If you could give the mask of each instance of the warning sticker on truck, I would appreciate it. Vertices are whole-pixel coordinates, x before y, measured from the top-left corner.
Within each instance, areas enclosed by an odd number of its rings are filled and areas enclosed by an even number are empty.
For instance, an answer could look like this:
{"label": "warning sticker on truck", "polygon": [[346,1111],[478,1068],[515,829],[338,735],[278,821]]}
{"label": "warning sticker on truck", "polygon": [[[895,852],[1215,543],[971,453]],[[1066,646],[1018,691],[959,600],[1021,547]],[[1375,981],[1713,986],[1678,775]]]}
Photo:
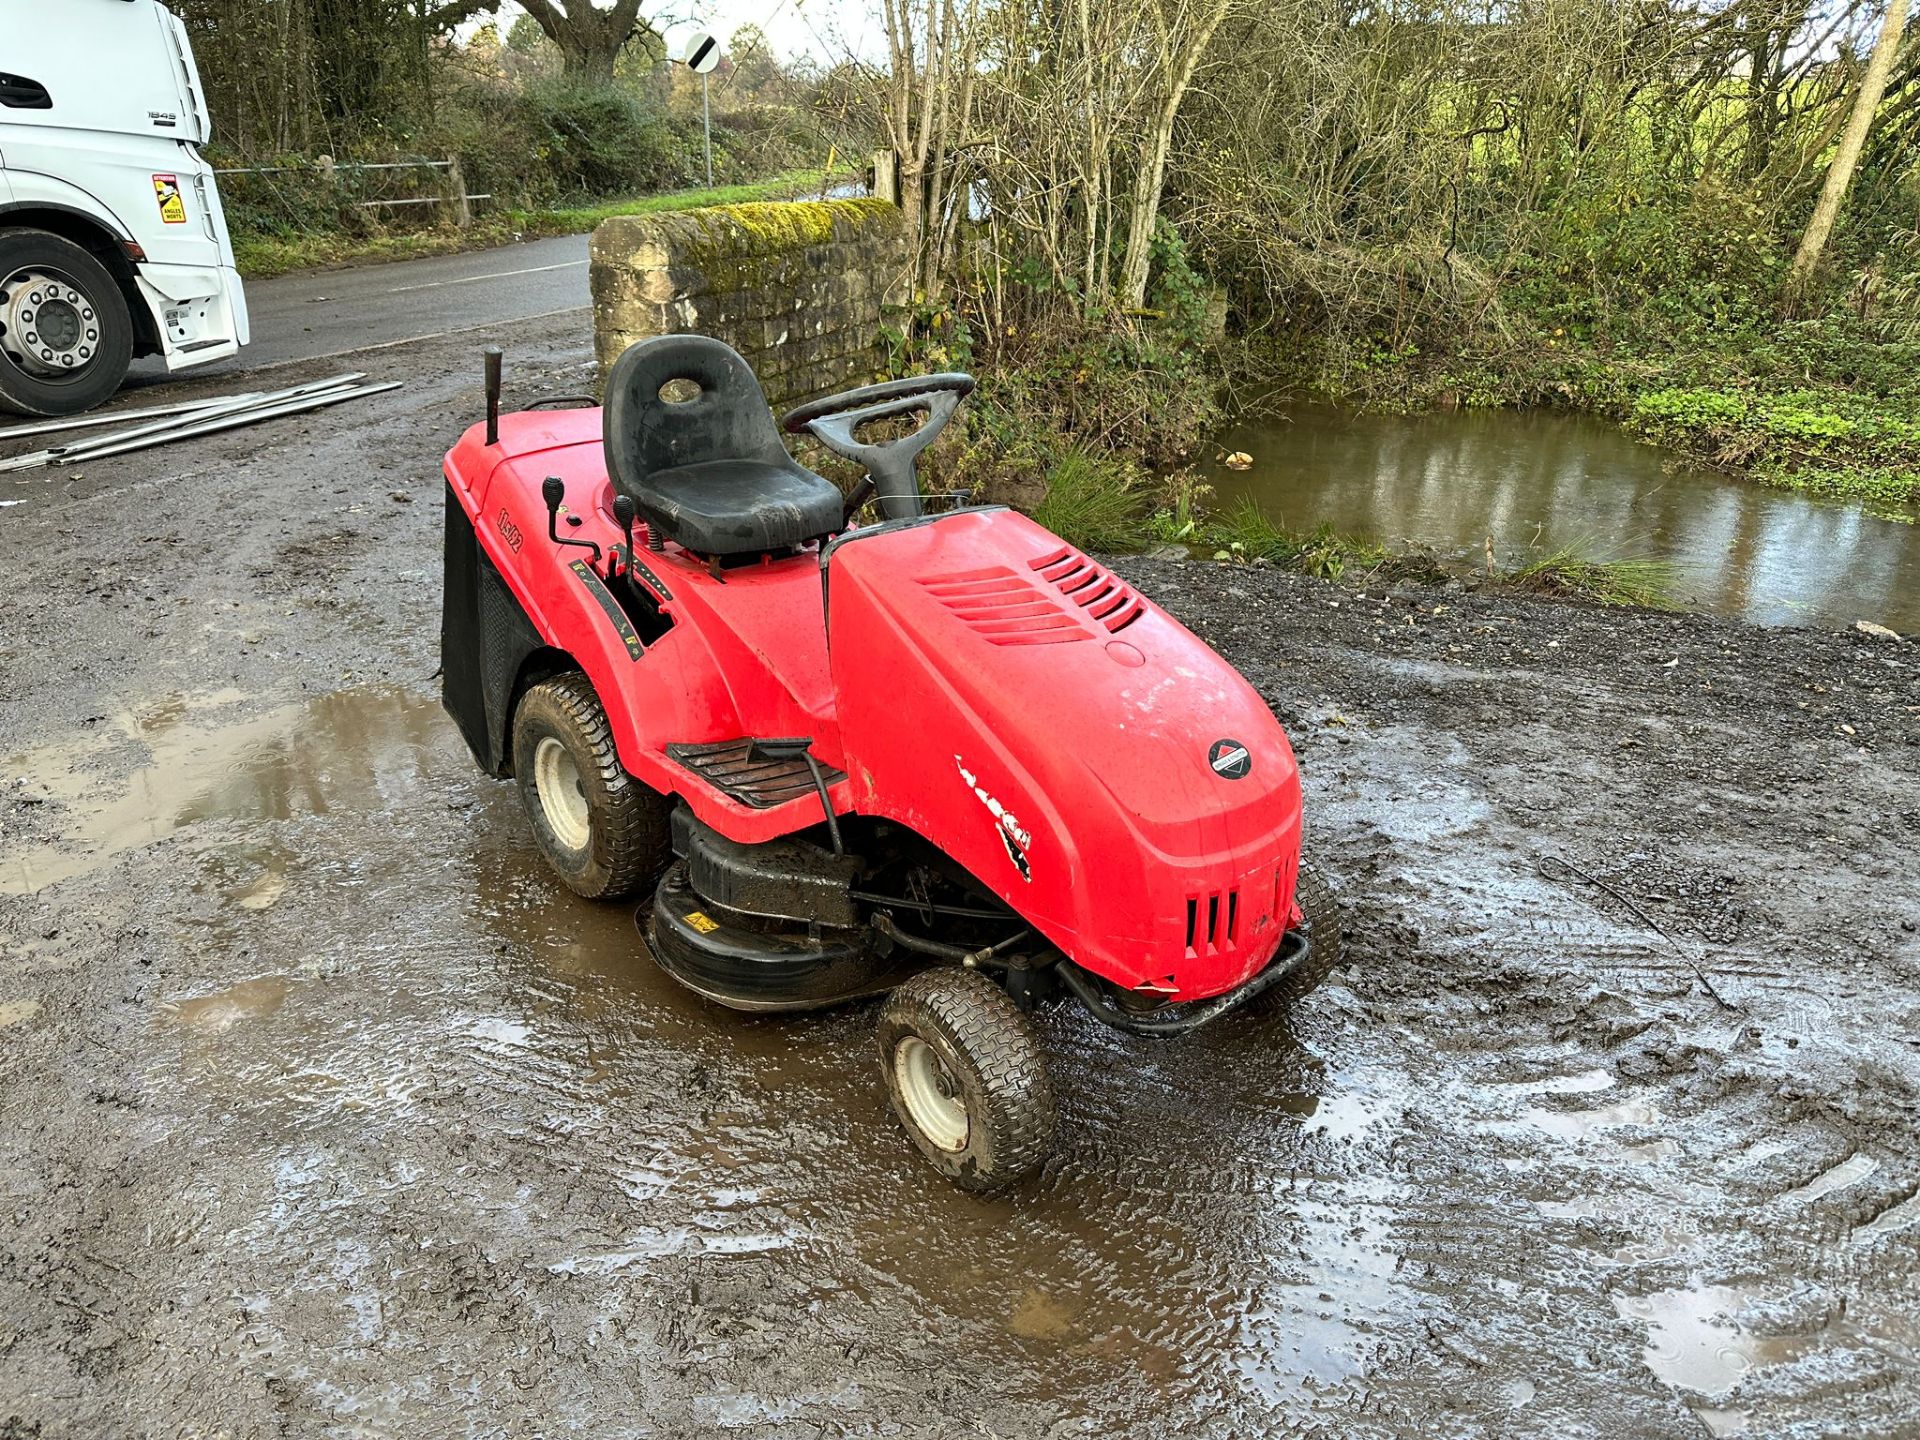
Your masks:
{"label": "warning sticker on truck", "polygon": [[177,176],[170,174],[154,174],[152,178],[163,224],[182,224],[186,222],[186,211]]}

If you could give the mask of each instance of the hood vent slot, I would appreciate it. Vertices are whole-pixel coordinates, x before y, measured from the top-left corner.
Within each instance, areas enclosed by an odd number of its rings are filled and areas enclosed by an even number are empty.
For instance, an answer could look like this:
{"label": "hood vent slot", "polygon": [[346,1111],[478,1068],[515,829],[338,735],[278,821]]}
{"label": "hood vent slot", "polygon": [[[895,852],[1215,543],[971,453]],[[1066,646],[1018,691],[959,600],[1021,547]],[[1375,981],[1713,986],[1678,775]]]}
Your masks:
{"label": "hood vent slot", "polygon": [[1031,562],[1031,566],[1063,596],[1110,632],[1118,633],[1137,621],[1145,611],[1145,603],[1121,580],[1072,548],[1064,548]]}
{"label": "hood vent slot", "polygon": [[1186,951],[1189,957],[1221,954],[1233,949],[1237,945],[1240,916],[1239,890],[1234,888],[1190,898],[1186,902]]}
{"label": "hood vent slot", "polygon": [[919,583],[947,609],[990,642],[1001,645],[1040,645],[1066,643],[1090,638],[1086,629],[1076,616],[1045,591],[1011,569],[999,566],[922,578]]}

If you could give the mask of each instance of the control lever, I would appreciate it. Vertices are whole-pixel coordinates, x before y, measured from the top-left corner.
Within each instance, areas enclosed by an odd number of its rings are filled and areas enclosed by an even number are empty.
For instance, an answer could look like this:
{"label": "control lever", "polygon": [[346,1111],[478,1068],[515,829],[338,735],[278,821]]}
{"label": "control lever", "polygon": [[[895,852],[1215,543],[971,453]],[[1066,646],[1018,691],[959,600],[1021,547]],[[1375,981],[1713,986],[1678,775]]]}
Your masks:
{"label": "control lever", "polygon": [[558,517],[565,497],[565,482],[557,476],[549,476],[543,481],[542,493],[548,512],[548,537],[555,545],[587,548],[592,551],[594,563],[598,564],[601,559],[601,550],[597,542],[560,537],[557,532]]}
{"label": "control lever", "polygon": [[622,567],[631,585],[635,564],[635,553],[634,528],[636,520],[636,505],[629,495],[617,494],[613,500],[613,511],[616,521],[620,525],[624,539],[624,554],[622,558]]}
{"label": "control lever", "polygon": [[489,345],[483,349],[483,363],[486,404],[486,420],[485,443],[489,446],[497,445],[499,440],[498,424],[502,382],[502,368],[503,352],[501,347]]}

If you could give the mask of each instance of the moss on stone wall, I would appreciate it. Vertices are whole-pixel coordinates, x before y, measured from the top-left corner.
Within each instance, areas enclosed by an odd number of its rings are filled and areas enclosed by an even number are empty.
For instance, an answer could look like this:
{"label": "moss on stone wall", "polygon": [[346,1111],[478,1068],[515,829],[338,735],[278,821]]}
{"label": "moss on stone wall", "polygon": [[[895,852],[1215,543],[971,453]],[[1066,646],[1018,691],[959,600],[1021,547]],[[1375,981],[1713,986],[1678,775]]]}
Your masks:
{"label": "moss on stone wall", "polygon": [[763,202],[711,207],[681,213],[681,218],[698,231],[699,239],[685,252],[687,263],[762,256],[767,253],[854,240],[875,227],[899,228],[900,211],[887,202],[870,199],[807,202]]}
{"label": "moss on stone wall", "polygon": [[700,271],[707,290],[722,291],[764,285],[783,258],[810,248],[899,233],[901,212],[888,202],[870,199],[807,202],[763,202],[707,207],[659,216],[619,217],[605,222],[595,233],[594,248],[610,255],[624,251],[640,257],[665,249],[675,267]]}
{"label": "moss on stone wall", "polygon": [[819,202],[749,203],[608,220],[595,231],[590,248],[597,346],[604,371],[630,342],[653,334],[699,332],[725,339],[752,363],[776,403],[872,378],[882,309],[905,292],[906,242],[899,211],[888,202],[865,199]]}

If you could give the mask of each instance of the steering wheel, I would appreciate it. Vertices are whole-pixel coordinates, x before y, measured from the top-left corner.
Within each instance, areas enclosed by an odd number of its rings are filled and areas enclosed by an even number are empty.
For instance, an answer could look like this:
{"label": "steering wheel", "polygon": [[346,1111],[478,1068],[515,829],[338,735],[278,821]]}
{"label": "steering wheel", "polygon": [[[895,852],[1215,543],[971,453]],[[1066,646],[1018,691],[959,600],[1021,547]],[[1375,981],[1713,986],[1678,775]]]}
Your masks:
{"label": "steering wheel", "polygon": [[[881,382],[810,401],[788,411],[779,421],[789,434],[809,433],[834,452],[865,467],[887,519],[913,518],[923,512],[915,469],[916,456],[934,440],[976,384],[966,373],[948,372]],[[926,420],[909,435],[873,445],[856,439],[859,428],[876,421],[914,412],[925,412]]]}

